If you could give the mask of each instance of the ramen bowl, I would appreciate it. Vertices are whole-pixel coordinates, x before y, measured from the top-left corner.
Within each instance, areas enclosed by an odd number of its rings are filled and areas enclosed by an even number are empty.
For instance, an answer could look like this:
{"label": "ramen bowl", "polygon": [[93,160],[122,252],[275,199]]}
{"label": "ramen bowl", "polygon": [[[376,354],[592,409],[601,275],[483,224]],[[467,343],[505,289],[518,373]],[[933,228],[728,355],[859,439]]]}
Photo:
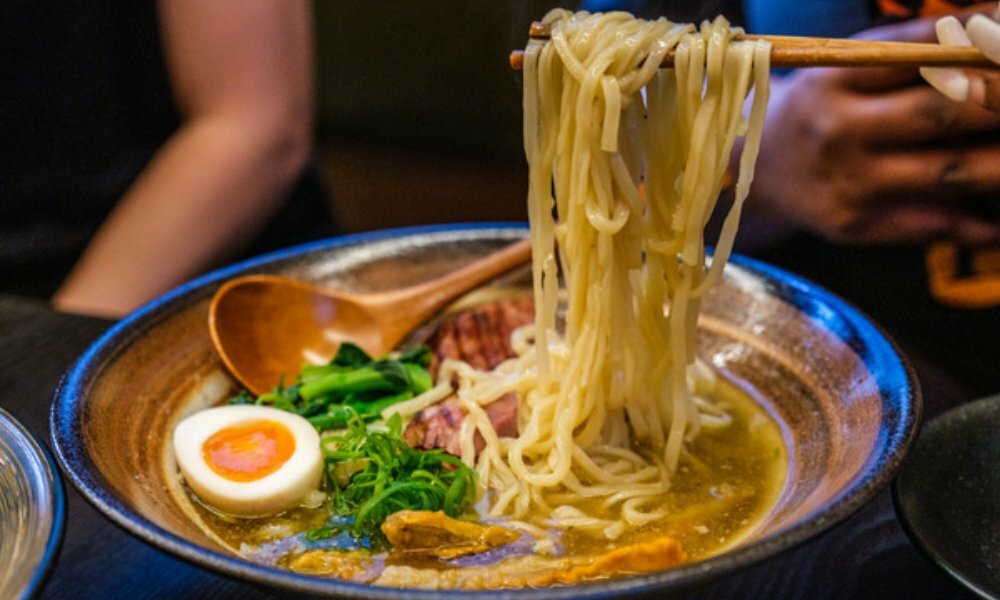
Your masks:
{"label": "ramen bowl", "polygon": [[[252,273],[278,274],[348,291],[374,291],[406,286],[441,275],[527,234],[523,225],[481,224],[397,230],[343,237],[281,251],[215,272],[163,296],[121,321],[93,344],[71,369],[58,389],[52,411],[52,435],[58,459],[72,484],[109,519],[141,539],[179,557],[246,581],[299,592],[363,598],[439,598],[441,593],[379,587],[303,575],[248,561],[232,552],[197,523],[174,492],[179,484],[170,463],[169,436],[178,420],[199,407],[222,401],[234,386],[213,349],[207,325],[208,305],[216,289],[229,278]],[[913,372],[892,342],[864,316],[837,297],[793,275],[749,259],[734,256],[721,283],[703,301],[698,347],[700,357],[753,392],[782,428],[790,459],[786,482],[775,505],[754,530],[737,545],[714,557],[653,574],[558,588],[513,590],[504,593],[520,597],[595,597],[654,594],[696,586],[772,556],[822,532],[853,513],[889,482],[914,437],[922,408]],[[468,303],[529,284],[528,268],[500,279],[458,302]]]}

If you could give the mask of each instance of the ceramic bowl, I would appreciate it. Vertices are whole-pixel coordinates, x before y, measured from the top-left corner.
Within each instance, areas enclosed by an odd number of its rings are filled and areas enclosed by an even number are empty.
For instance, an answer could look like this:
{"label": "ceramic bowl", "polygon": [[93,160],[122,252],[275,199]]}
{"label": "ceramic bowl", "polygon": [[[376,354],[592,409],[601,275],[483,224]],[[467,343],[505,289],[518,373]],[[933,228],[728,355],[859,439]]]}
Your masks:
{"label": "ceramic bowl", "polygon": [[19,423],[6,411],[0,408],[0,558],[0,598],[21,599],[33,597],[41,588],[58,553],[64,531],[65,515],[65,501],[62,483],[55,465],[47,450]]}
{"label": "ceramic bowl", "polygon": [[[304,592],[368,598],[438,598],[440,593],[382,588],[300,575],[249,562],[229,552],[194,523],[167,490],[176,484],[164,469],[167,440],[174,424],[197,404],[209,404],[223,399],[231,384],[212,348],[207,327],[207,309],[213,293],[227,278],[250,273],[275,273],[352,291],[379,290],[408,285],[440,275],[526,234],[524,225],[481,224],[399,230],[344,237],[286,250],[227,268],[192,282],[151,303],[114,326],[83,355],[64,379],[53,405],[52,433],[58,458],[72,483],[107,517],[136,536],[179,557],[248,581]],[[734,257],[721,284],[704,300],[698,349],[702,358],[756,390],[785,429],[792,464],[779,502],[760,527],[739,546],[708,560],[645,576],[561,588],[513,591],[513,596],[582,598],[622,594],[652,594],[699,584],[775,554],[820,533],[851,514],[888,483],[913,440],[922,407],[913,372],[892,342],[859,312],[831,294],[791,274],[745,258]],[[499,286],[525,285],[527,268],[491,285]]]}

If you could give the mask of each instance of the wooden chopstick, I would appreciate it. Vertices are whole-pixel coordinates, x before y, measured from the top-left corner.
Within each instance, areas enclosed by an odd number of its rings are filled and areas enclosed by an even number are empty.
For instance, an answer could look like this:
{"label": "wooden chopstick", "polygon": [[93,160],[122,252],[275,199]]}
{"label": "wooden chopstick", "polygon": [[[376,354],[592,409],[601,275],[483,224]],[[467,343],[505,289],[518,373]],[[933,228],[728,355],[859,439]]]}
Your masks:
{"label": "wooden chopstick", "polygon": [[[743,35],[735,39],[766,40],[772,43],[771,65],[775,67],[889,67],[912,68],[925,66],[934,67],[969,67],[995,69],[1000,66],[986,58],[978,48],[924,43],[856,40],[851,39],[781,36]],[[534,22],[529,31],[531,39],[549,39],[549,31],[544,23]],[[523,66],[523,51],[517,50],[510,54],[510,66],[519,71]],[[664,57],[663,66],[673,66],[674,55],[672,51]]]}

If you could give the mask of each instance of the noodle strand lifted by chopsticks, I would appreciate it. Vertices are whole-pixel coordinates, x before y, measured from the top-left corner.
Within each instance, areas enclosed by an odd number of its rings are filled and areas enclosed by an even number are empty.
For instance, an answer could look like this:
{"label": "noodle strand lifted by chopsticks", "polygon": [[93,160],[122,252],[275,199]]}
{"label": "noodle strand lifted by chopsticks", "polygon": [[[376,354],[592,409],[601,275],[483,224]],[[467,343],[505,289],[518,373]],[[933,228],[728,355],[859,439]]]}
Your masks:
{"label": "noodle strand lifted by chopsticks", "polygon": [[[694,338],[700,298],[716,282],[732,248],[739,215],[753,172],[767,98],[769,45],[761,41],[734,41],[735,31],[722,17],[696,28],[667,21],[641,21],[625,13],[593,14],[553,10],[544,19],[551,32],[551,42],[532,41],[524,54],[524,139],[530,169],[529,198],[536,317],[532,345],[519,333],[520,356],[487,375],[459,369],[459,396],[469,415],[461,434],[464,461],[475,465],[490,496],[491,512],[538,525],[569,526],[613,539],[626,529],[665,516],[665,504],[657,501],[667,491],[686,439],[698,433],[703,412],[706,426],[719,426],[726,420],[709,402],[693,397],[692,386],[710,389],[710,370],[695,367]],[[744,132],[746,136],[734,202],[725,222],[714,260],[708,266],[703,230],[715,207],[735,140]],[[482,406],[510,388],[519,392],[519,438],[497,438]],[[566,288],[565,331],[556,330],[560,275]],[[657,68],[669,50],[677,52],[674,69]],[[478,431],[487,444],[477,457],[472,439]],[[743,116],[743,103],[756,87],[749,118]]]}

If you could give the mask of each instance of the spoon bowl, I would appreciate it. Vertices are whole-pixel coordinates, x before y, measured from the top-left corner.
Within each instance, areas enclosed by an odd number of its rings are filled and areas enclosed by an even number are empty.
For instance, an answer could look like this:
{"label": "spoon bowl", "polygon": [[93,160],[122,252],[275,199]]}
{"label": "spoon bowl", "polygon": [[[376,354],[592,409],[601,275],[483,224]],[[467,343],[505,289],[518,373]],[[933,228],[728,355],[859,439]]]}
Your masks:
{"label": "spoon bowl", "polygon": [[209,329],[214,346],[228,369],[255,396],[267,392],[283,381],[291,381],[303,363],[323,364],[332,358],[343,341],[350,340],[372,355],[379,356],[393,349],[408,333],[463,294],[529,261],[531,257],[530,239],[523,239],[461,269],[425,283],[392,291],[364,294],[337,291],[274,275],[249,275],[231,280],[219,288],[212,300],[209,310]]}

